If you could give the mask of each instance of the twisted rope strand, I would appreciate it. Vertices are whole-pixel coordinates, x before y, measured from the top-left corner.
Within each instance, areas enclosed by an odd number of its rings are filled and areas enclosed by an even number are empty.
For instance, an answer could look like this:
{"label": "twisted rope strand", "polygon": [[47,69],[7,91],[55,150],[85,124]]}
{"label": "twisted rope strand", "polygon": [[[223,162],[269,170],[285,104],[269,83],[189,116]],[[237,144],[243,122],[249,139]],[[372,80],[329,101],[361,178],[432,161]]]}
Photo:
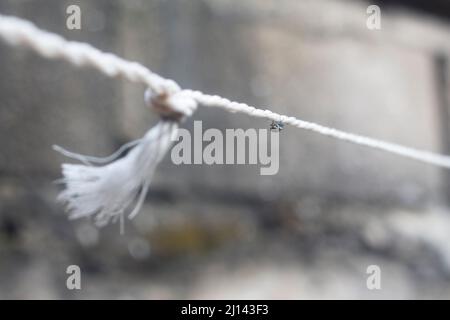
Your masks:
{"label": "twisted rope strand", "polygon": [[[78,67],[87,66],[94,68],[109,77],[123,77],[129,81],[146,85],[155,95],[164,94],[169,97],[175,97],[179,99],[172,99],[172,108],[178,111],[182,110],[185,115],[191,115],[194,108],[191,104],[222,108],[230,112],[243,113],[255,117],[282,122],[301,129],[312,131],[317,133],[363,146],[380,150],[433,165],[450,169],[450,156],[413,148],[393,143],[335,129],[315,123],[276,113],[269,110],[259,109],[244,103],[235,102],[219,96],[205,94],[199,91],[187,90],[182,90],[176,82],[162,77],[154,73],[144,66],[136,62],[130,62],[111,53],[104,53],[88,44],[79,42],[69,41],[58,35],[40,29],[30,22],[19,18],[0,15],[0,38],[10,45],[28,48],[49,59],[62,59]],[[191,100],[186,102],[186,98]]]}
{"label": "twisted rope strand", "polygon": [[0,15],[0,37],[7,43],[13,46],[19,46],[26,47],[49,59],[62,59],[78,67],[91,67],[99,71],[109,77],[123,77],[132,82],[141,83],[147,86],[153,91],[158,93],[164,91],[171,93],[176,92],[180,90],[179,86],[172,80],[165,79],[152,72],[147,68],[138,63],[125,60],[111,53],[105,53],[86,43],[72,41],[68,41],[61,36],[39,29],[31,22],[15,17]]}

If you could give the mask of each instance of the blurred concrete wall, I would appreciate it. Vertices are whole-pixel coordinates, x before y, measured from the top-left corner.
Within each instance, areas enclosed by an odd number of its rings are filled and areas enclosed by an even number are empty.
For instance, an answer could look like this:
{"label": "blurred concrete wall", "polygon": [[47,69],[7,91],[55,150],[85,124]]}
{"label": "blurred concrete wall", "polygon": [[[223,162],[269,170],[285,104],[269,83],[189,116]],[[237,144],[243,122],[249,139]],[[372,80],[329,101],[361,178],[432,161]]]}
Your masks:
{"label": "blurred concrete wall", "polygon": [[[52,144],[70,145],[91,153],[103,153],[112,149],[117,125],[114,106],[120,103],[120,85],[116,82],[108,81],[96,72],[89,70],[77,70],[60,61],[48,61],[31,52],[11,49],[2,43],[0,48],[2,77],[0,83],[1,100],[0,117],[0,143],[3,150],[0,155],[0,165],[3,175],[18,175],[31,178],[43,177],[47,179],[55,177],[60,161],[51,149]],[[107,1],[83,2],[86,20],[89,15],[104,11],[110,14],[109,21],[104,16],[102,22],[95,16],[93,24],[102,23],[101,29],[92,28],[86,22],[82,31],[70,31],[66,29],[66,18],[65,9],[70,2],[56,1],[0,1],[0,10],[3,14],[16,15],[30,20],[44,28],[77,40],[87,40],[101,48],[110,50],[116,46],[117,36],[114,7]]]}
{"label": "blurred concrete wall", "polygon": [[[233,1],[175,1],[124,1],[113,4],[107,1],[46,1],[2,1],[0,11],[21,16],[71,39],[87,41],[101,48],[141,62],[165,76],[174,78],[184,87],[199,89],[331,126],[420,148],[442,151],[442,125],[433,55],[449,37],[448,30],[436,24],[418,24],[388,12],[382,14],[383,30],[371,31],[366,28],[366,4],[359,2],[321,1],[245,2],[238,4]],[[143,88],[118,81],[111,81],[89,70],[77,70],[61,62],[46,61],[30,53],[1,46],[3,66],[1,123],[3,152],[0,163],[5,173],[57,174],[61,158],[49,150],[51,144],[58,143],[83,153],[105,154],[121,142],[138,137],[151,125],[153,118],[142,105]],[[203,188],[224,192],[231,190],[263,196],[294,198],[304,192],[355,199],[401,201],[417,203],[442,197],[443,174],[440,170],[390,155],[350,145],[288,127],[281,135],[280,173],[276,176],[260,177],[257,166],[182,166],[175,168],[168,160],[158,174],[157,186],[194,191]],[[202,119],[204,128],[267,128],[270,123],[216,110],[201,110],[184,125],[190,129],[193,120]],[[65,8],[72,3],[80,4],[83,14],[83,30],[71,31],[65,29]],[[415,40],[418,32],[426,34],[425,42]]]}
{"label": "blurred concrete wall", "polygon": [[[366,28],[366,2],[359,1],[317,0],[247,1],[217,0],[29,1],[0,0],[0,13],[27,18],[43,28],[143,63],[153,70],[180,83],[182,87],[198,89],[330,126],[437,152],[448,152],[448,83],[441,81],[449,76],[450,31],[447,23],[408,11],[382,11],[382,30],[371,31]],[[447,198],[448,176],[441,170],[406,159],[344,143],[289,127],[281,132],[280,173],[275,176],[260,176],[258,166],[174,166],[168,156],[157,171],[147,205],[138,218],[134,232],[163,254],[208,248],[216,241],[227,242],[230,238],[253,239],[255,228],[273,224],[279,214],[284,229],[298,231],[294,216],[299,212],[302,237],[293,250],[310,254],[331,233],[330,241],[351,251],[355,230],[369,229],[367,242],[384,254],[390,244],[384,226],[373,231],[364,222],[383,213],[386,204],[421,208],[438,204]],[[84,261],[90,270],[115,270],[114,260],[127,250],[115,232],[104,237],[101,248],[80,250],[74,239],[87,246],[85,234],[66,221],[61,207],[53,202],[58,187],[50,183],[60,176],[60,162],[67,160],[50,150],[53,143],[84,154],[101,155],[109,154],[124,142],[140,137],[158,119],[143,106],[143,87],[107,78],[90,69],[75,69],[65,63],[45,60],[32,53],[10,48],[0,42],[0,216],[5,234],[23,224],[27,232],[22,243],[0,250],[0,278],[11,279],[22,258],[15,256],[16,245],[31,253],[43,274],[54,265],[61,267],[74,260]],[[269,122],[222,111],[202,108],[182,125],[191,130],[194,120],[203,120],[203,128],[269,128]],[[65,26],[65,9],[70,4],[79,4],[82,10],[82,31],[68,31]],[[333,210],[321,204],[336,200],[349,204],[359,203],[374,204],[378,209],[344,208],[335,215],[328,215]],[[395,254],[409,262],[417,260],[414,249],[404,253],[402,242]],[[169,220],[168,225],[155,228],[149,220],[152,215]],[[54,295],[68,295],[67,290],[60,288]],[[261,226],[252,220],[252,214],[262,221]],[[55,281],[38,275],[38,281]],[[290,247],[285,243],[271,250]],[[47,257],[49,247],[56,257]],[[28,292],[25,285],[17,295]],[[25,222],[30,216],[39,218]],[[88,234],[98,234],[88,228]]]}
{"label": "blurred concrete wall", "polygon": [[[448,30],[436,24],[417,25],[414,19],[403,21],[403,17],[383,12],[383,30],[371,31],[366,28],[366,4],[360,2],[322,1],[246,1],[240,4],[230,1],[171,1],[140,10],[141,20],[132,12],[126,13],[123,26],[126,56],[134,56],[166,75],[175,78],[184,86],[219,94],[259,106],[267,106],[277,111],[324,124],[420,148],[443,151],[442,136],[448,133],[443,132],[434,58],[435,52],[447,51]],[[349,145],[289,128],[281,135],[281,150],[280,173],[273,177],[260,177],[256,167],[230,166],[183,166],[175,169],[169,163],[159,176],[162,183],[182,189],[213,188],[218,192],[236,191],[265,197],[295,199],[301,193],[311,193],[334,197],[376,201],[383,200],[417,204],[442,198],[443,176],[441,170],[378,152]],[[267,127],[268,123],[243,116],[208,110],[196,113],[196,119],[202,119],[206,128]],[[148,126],[146,119],[134,106],[139,105],[141,95],[135,90],[125,95],[126,115],[120,118],[124,121],[125,133],[135,137]],[[426,34],[426,41],[418,41],[415,34]]]}

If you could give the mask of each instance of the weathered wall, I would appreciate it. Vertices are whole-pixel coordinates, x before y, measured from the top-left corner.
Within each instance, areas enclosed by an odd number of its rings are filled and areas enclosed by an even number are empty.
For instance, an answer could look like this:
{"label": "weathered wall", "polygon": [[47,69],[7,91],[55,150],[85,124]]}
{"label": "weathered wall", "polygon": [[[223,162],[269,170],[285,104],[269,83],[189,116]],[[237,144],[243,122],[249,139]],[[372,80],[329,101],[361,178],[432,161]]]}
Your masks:
{"label": "weathered wall", "polygon": [[[60,159],[51,149],[52,144],[62,144],[91,153],[104,153],[114,147],[116,120],[114,106],[120,102],[120,85],[116,82],[112,82],[96,72],[88,70],[77,70],[62,62],[43,59],[30,52],[12,49],[1,43],[0,48],[2,77],[0,83],[1,100],[0,117],[0,143],[3,150],[0,155],[0,165],[3,175],[19,175],[35,177],[55,178],[59,170]],[[65,9],[69,2],[53,1],[40,2],[34,1],[1,1],[0,10],[3,14],[17,15],[29,19],[44,28],[74,39],[82,41],[87,40],[101,48],[110,50],[116,46],[116,28],[114,7],[109,5],[107,1],[84,2],[86,16],[94,14],[100,10],[107,10],[111,16],[107,20],[105,16],[102,32],[91,28],[86,23],[84,31],[70,31],[65,28]]]}
{"label": "weathered wall", "polygon": [[[106,155],[123,143],[140,136],[158,119],[143,106],[143,87],[106,78],[92,70],[78,70],[62,62],[48,61],[30,53],[0,45],[0,297],[64,297],[71,298],[108,297],[173,298],[206,297],[279,298],[336,297],[399,298],[448,297],[449,253],[447,246],[450,227],[446,208],[436,211],[448,194],[449,177],[442,170],[391,155],[351,145],[289,127],[281,132],[280,172],[277,176],[261,177],[257,166],[174,166],[168,156],[157,171],[146,205],[137,219],[127,225],[127,235],[118,238],[116,226],[98,231],[88,221],[70,222],[54,199],[59,187],[50,182],[59,177],[60,163],[65,160],[49,148],[56,143],[83,154]],[[138,61],[187,88],[198,89],[334,127],[429,150],[448,153],[448,85],[449,71],[439,61],[449,61],[450,33],[448,24],[427,16],[405,11],[383,12],[382,31],[369,31],[366,27],[366,3],[359,1],[317,0],[247,1],[218,0],[128,1],[24,1],[0,0],[0,12],[27,18],[43,28]],[[203,128],[269,128],[268,121],[202,108],[182,126],[192,130],[193,120],[203,120]],[[368,292],[364,286],[366,265],[380,263],[385,273],[385,292]],[[65,287],[65,266],[78,263],[86,273],[86,290],[70,293]],[[82,6],[83,30],[71,32],[65,28],[65,8],[73,2]]]}
{"label": "weathered wall", "polygon": [[[219,94],[259,106],[270,107],[277,111],[324,124],[420,148],[442,151],[442,134],[434,64],[434,52],[447,49],[441,44],[450,36],[437,26],[416,25],[413,19],[406,21],[396,15],[383,17],[383,30],[370,32],[365,25],[366,14],[364,4],[329,2],[325,14],[321,3],[309,1],[294,4],[288,1],[282,5],[270,1],[256,4],[229,5],[228,1],[197,2],[173,1],[139,12],[143,16],[157,16],[156,19],[136,19],[133,12],[125,12],[122,37],[126,43],[125,55],[135,57],[167,75],[175,78],[184,86]],[[442,196],[442,174],[441,170],[378,152],[365,149],[288,128],[281,134],[281,154],[279,175],[271,177],[261,177],[256,166],[182,166],[175,168],[168,163],[158,176],[169,189],[176,185],[179,189],[214,188],[219,192],[230,190],[293,199],[306,192],[328,196],[376,201],[385,200],[417,204],[438,199]],[[268,128],[267,122],[218,111],[202,110],[192,119],[202,119],[204,128]],[[138,107],[141,99],[139,89],[126,89],[123,123],[124,132],[131,137],[139,135],[149,124]],[[420,42],[411,36],[411,30],[428,34],[426,41]],[[192,128],[190,120],[185,127]]]}
{"label": "weathered wall", "polygon": [[[427,29],[438,44],[447,36],[440,27],[416,26],[413,21],[395,25],[396,16],[384,17],[382,31],[368,31],[365,25],[365,7],[361,4],[331,4],[329,16],[323,14],[322,5],[315,2],[278,6],[269,1],[259,5],[230,5],[225,1],[124,2],[117,6],[103,2],[81,2],[85,24],[82,31],[70,31],[65,29],[64,10],[67,2],[55,2],[56,9],[50,10],[40,3],[5,1],[1,11],[30,18],[39,25],[77,40],[85,40],[99,47],[145,63],[154,70],[179,81],[182,86],[219,94],[259,106],[268,106],[279,112],[343,129],[420,148],[442,151],[442,133],[433,53],[439,49],[430,39],[428,45],[419,45],[409,40],[410,28]],[[61,158],[49,150],[49,145],[56,143],[84,153],[104,154],[113,149],[121,142],[138,137],[153,123],[153,116],[142,106],[142,87],[106,79],[90,70],[76,70],[64,63],[43,60],[31,53],[14,50],[2,46],[3,73],[9,77],[2,81],[2,145],[7,152],[2,153],[1,167],[8,173],[56,174]],[[439,169],[288,128],[281,135],[280,173],[276,176],[260,177],[257,166],[182,166],[174,168],[169,158],[157,176],[162,187],[193,190],[213,187],[220,193],[232,189],[246,193],[275,193],[275,197],[294,199],[303,192],[366,200],[385,199],[418,203],[439,198],[442,193],[442,173]],[[191,129],[193,120],[202,119],[204,128],[267,128],[269,123],[240,115],[231,115],[221,111],[202,110],[184,125]],[[308,15],[322,18],[293,20],[295,15],[305,19]],[[289,14],[277,8],[291,8]]]}

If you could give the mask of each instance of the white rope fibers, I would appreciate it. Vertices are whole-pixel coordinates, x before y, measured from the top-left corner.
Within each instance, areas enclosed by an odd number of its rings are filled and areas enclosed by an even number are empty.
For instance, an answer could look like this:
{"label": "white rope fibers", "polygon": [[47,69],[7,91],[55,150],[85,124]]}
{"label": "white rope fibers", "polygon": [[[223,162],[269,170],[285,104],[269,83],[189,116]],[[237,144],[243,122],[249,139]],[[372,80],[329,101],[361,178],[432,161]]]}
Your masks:
{"label": "white rope fibers", "polygon": [[[105,225],[112,220],[113,222],[127,214],[130,219],[138,213],[142,205],[156,167],[168,150],[176,134],[178,122],[169,120],[161,120],[157,125],[148,131],[145,135],[128,154],[105,165],[99,166],[72,164],[62,164],[63,178],[59,180],[65,184],[65,188],[57,198],[66,204],[70,219],[93,216],[97,225],[101,226]],[[83,159],[83,156],[75,154],[76,157]],[[98,162],[104,162],[100,158]],[[56,151],[66,151],[60,149]],[[134,208],[130,209],[134,203]]]}

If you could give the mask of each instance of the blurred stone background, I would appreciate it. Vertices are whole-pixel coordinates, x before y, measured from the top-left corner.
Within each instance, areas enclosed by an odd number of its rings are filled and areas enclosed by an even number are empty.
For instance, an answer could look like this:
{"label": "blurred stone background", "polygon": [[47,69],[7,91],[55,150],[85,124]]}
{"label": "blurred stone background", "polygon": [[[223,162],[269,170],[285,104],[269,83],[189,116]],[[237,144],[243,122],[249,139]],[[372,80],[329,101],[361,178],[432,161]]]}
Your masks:
{"label": "blurred stone background", "polygon": [[[143,106],[143,87],[107,78],[90,69],[76,69],[64,62],[46,60],[31,52],[13,49],[0,42],[0,299],[178,298],[291,298],[450,298],[450,223],[449,196],[450,177],[446,171],[409,160],[337,141],[288,127],[280,135],[280,172],[274,176],[260,176],[258,165],[173,165],[168,157],[159,167],[145,206],[137,218],[127,225],[124,237],[116,224],[98,230],[88,221],[70,221],[55,200],[59,187],[52,182],[60,176],[60,163],[66,160],[51,150],[53,143],[84,154],[107,155],[127,141],[140,137],[158,119]],[[182,87],[202,90],[334,127],[437,152],[450,152],[449,112],[450,84],[450,7],[446,1],[254,0],[127,0],[65,1],[0,0],[0,13],[28,18],[42,28],[142,63],[166,77],[175,79]],[[269,128],[269,122],[219,110],[201,109],[182,126],[192,130],[193,120],[202,120],[204,128]],[[73,263],[82,269],[82,291],[69,291],[66,287],[66,268]],[[75,3],[82,9],[82,30],[66,29],[66,8]],[[382,290],[368,290],[366,268],[374,263],[382,269]],[[382,30],[369,30],[366,26],[368,5],[381,5]]]}

